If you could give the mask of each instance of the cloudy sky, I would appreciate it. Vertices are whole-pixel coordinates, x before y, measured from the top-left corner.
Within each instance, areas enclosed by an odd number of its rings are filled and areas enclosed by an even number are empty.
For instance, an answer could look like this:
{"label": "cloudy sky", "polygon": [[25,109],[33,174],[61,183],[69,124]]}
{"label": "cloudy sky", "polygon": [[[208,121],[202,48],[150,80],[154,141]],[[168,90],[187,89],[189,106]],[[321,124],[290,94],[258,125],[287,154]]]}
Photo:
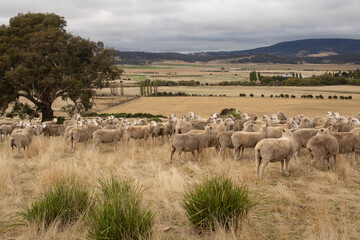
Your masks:
{"label": "cloudy sky", "polygon": [[95,41],[102,41],[107,45],[120,50],[162,52],[184,52],[226,50],[241,50],[271,45],[279,42],[293,40],[312,38],[351,38],[360,39],[360,0],[212,0],[60,0],[56,1],[48,0],[1,0],[0,17],[0,24],[8,24],[10,18],[20,13],[33,12],[52,12],[65,17],[68,25],[67,31]]}

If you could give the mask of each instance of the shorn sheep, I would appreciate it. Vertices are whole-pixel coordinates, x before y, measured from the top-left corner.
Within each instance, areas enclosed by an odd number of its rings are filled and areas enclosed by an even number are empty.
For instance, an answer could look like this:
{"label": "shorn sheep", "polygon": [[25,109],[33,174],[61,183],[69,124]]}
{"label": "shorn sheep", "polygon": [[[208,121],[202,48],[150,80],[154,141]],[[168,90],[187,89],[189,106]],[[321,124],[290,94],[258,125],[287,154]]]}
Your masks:
{"label": "shorn sheep", "polygon": [[173,155],[177,150],[179,155],[179,159],[183,162],[182,158],[181,157],[182,152],[192,152],[193,156],[196,150],[197,150],[199,155],[198,160],[199,162],[201,159],[201,153],[203,148],[207,148],[209,146],[209,142],[211,137],[211,134],[215,134],[216,130],[212,127],[208,125],[203,133],[194,133],[178,134],[174,134],[171,139],[172,149],[170,157],[170,164],[172,161]]}
{"label": "shorn sheep", "polygon": [[[281,175],[289,176],[288,167],[289,162],[294,153],[293,145],[292,132],[288,129],[283,129],[281,138],[274,138],[264,139],[258,142],[255,147],[255,154],[257,174],[258,179],[262,179],[263,175],[264,169],[270,162],[281,162]],[[285,174],[284,171],[284,162],[285,164]]]}
{"label": "shorn sheep", "polygon": [[327,160],[328,162],[328,168],[330,169],[331,165],[330,158],[333,157],[335,167],[335,169],[337,165],[336,162],[336,158],[339,151],[339,146],[338,142],[334,136],[332,136],[329,130],[324,128],[321,128],[316,135],[309,140],[307,144],[307,148],[309,151],[312,158],[312,163],[314,164],[314,168],[316,168],[316,165],[319,160],[323,160],[321,161]]}

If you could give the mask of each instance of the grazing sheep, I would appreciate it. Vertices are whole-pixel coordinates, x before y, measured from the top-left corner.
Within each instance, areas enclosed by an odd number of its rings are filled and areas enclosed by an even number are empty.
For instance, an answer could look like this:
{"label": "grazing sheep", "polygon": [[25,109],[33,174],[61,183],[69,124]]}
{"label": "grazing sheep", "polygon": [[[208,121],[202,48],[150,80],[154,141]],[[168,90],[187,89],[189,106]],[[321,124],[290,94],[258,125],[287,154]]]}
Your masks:
{"label": "grazing sheep", "polygon": [[96,146],[100,144],[101,143],[113,143],[115,147],[115,150],[117,150],[117,145],[118,141],[120,141],[124,133],[124,131],[129,127],[126,125],[124,126],[119,126],[119,128],[115,129],[99,129],[93,132],[93,140],[94,146],[93,144],[93,149],[96,150]]}
{"label": "grazing sheep", "polygon": [[[250,148],[255,147],[256,144],[261,140],[267,137],[268,131],[268,125],[267,125],[263,127],[262,126],[261,132],[235,132],[231,137],[234,148],[234,152],[235,160],[241,159],[243,157],[243,153],[245,148]],[[240,148],[241,150],[241,157],[240,154]]]}
{"label": "grazing sheep", "polygon": [[20,153],[20,149],[23,148],[25,152],[27,146],[28,149],[32,141],[32,138],[36,130],[36,127],[30,127],[26,129],[24,131],[12,133],[10,137],[10,144],[13,154],[13,148],[16,147],[17,147],[18,151],[18,153]]}
{"label": "grazing sheep", "polygon": [[145,126],[129,126],[129,128],[125,130],[125,136],[126,144],[128,147],[128,143],[131,138],[134,139],[143,139],[147,140],[151,135],[152,131],[156,126],[157,125],[156,122],[152,121],[147,125]]}
{"label": "grazing sheep", "polygon": [[73,153],[75,150],[75,145],[79,142],[85,142],[90,138],[92,137],[94,131],[101,128],[101,127],[95,120],[94,122],[87,125],[83,127],[78,127],[80,128],[75,127],[71,129],[70,128],[69,134],[71,145],[71,149]]}
{"label": "grazing sheep", "polygon": [[309,140],[307,144],[307,148],[309,151],[312,158],[312,163],[314,164],[314,168],[316,168],[316,165],[319,160],[327,160],[328,162],[328,169],[330,169],[331,165],[330,158],[333,157],[334,161],[335,168],[337,167],[336,158],[339,151],[339,146],[338,142],[335,137],[331,135],[328,129],[322,128],[320,129],[319,129],[317,134]]}
{"label": "grazing sheep", "polygon": [[194,133],[178,134],[174,134],[171,139],[172,149],[170,157],[170,164],[172,161],[172,157],[176,150],[178,151],[179,155],[179,159],[183,162],[182,158],[181,157],[182,152],[191,152],[194,154],[195,150],[197,150],[199,155],[198,160],[199,162],[201,159],[201,153],[203,148],[207,148],[209,145],[210,138],[212,133],[216,133],[216,131],[213,127],[209,126],[208,125],[203,133]]}
{"label": "grazing sheep", "polygon": [[[288,169],[288,165],[290,160],[294,153],[292,133],[290,129],[283,129],[282,132],[282,138],[273,139],[275,138],[264,139],[258,142],[255,147],[255,154],[257,174],[258,179],[262,179],[265,167],[271,162],[279,162],[280,160],[281,166],[281,175],[289,176]],[[285,174],[283,169],[284,167],[284,161],[285,163]]]}
{"label": "grazing sheep", "polygon": [[339,147],[339,154],[342,154],[355,153],[355,161],[357,162],[359,161],[360,149],[360,132],[334,132],[330,134],[335,137],[338,143]]}
{"label": "grazing sheep", "polygon": [[43,124],[42,127],[42,131],[43,135],[48,137],[53,136],[57,136],[64,135],[65,130],[65,126],[63,125],[57,125],[59,124],[53,125],[49,125]]}
{"label": "grazing sheep", "polygon": [[298,128],[293,134],[294,155],[295,160],[298,161],[298,156],[299,152],[302,147],[306,147],[309,140],[311,138],[317,134],[318,133],[318,129],[310,128]]}

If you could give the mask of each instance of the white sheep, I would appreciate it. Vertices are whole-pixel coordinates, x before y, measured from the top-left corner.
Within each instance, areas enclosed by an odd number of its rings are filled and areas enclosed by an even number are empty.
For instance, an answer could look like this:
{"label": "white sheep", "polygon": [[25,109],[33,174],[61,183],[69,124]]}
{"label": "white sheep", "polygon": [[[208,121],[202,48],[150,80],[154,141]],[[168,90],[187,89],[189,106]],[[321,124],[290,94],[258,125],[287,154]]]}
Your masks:
{"label": "white sheep", "polygon": [[[288,167],[289,162],[294,153],[292,133],[290,129],[284,129],[282,132],[282,138],[273,139],[275,138],[264,139],[258,142],[255,147],[255,154],[257,174],[258,179],[262,179],[263,175],[264,169],[270,162],[279,162],[280,160],[281,166],[281,175],[289,176]],[[285,163],[285,174],[284,171],[284,161]]]}

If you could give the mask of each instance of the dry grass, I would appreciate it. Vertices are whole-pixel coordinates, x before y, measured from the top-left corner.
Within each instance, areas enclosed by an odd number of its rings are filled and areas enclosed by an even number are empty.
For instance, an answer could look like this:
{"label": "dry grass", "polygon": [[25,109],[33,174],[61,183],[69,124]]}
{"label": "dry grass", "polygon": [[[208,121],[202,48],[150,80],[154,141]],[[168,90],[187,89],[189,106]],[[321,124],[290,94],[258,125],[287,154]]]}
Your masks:
{"label": "dry grass", "polygon": [[359,111],[360,100],[330,100],[326,99],[320,100],[312,99],[296,99],[266,98],[252,98],[248,97],[244,98],[236,97],[143,97],[127,103],[103,111],[107,113],[126,112],[132,113],[139,112],[146,112],[154,114],[161,114],[167,116],[172,113],[176,113],[178,117],[184,114],[187,115],[189,111],[193,111],[203,117],[207,117],[216,112],[220,112],[224,108],[228,108],[232,107],[248,113],[267,114],[279,111],[280,108],[287,116],[294,116],[304,112],[308,117],[322,116],[328,111],[338,112],[346,116],[352,116]]}
{"label": "dry grass", "polygon": [[[176,159],[173,164],[169,163],[170,145],[166,142],[163,146],[159,143],[141,143],[132,141],[128,150],[124,149],[125,143],[121,142],[121,148],[116,153],[111,145],[102,145],[97,153],[92,152],[91,143],[79,144],[75,153],[71,153],[69,143],[65,143],[61,137],[47,139],[43,137],[34,137],[34,141],[27,153],[12,157],[8,142],[0,142],[0,149],[2,153],[0,157],[0,239],[86,239],[87,231],[83,219],[67,228],[61,230],[56,223],[46,231],[32,226],[10,226],[19,221],[18,213],[31,203],[41,191],[60,179],[73,176],[91,188],[97,184],[98,180],[112,176],[129,178],[145,187],[144,204],[151,203],[157,212],[153,239],[357,239],[360,233],[360,216],[358,215],[360,190],[360,169],[358,165],[341,157],[337,171],[315,170],[308,164],[309,156],[305,150],[301,152],[301,163],[291,162],[289,167],[290,177],[287,178],[280,176],[280,163],[270,164],[265,170],[264,180],[260,182],[256,180],[254,157],[253,149],[247,149],[243,160],[235,162],[229,153],[224,161],[215,156],[212,149],[205,151],[203,161],[198,164],[190,153],[185,156],[188,161],[182,164]],[[260,194],[263,198],[259,205],[252,211],[240,230],[227,232],[221,229],[214,233],[199,235],[188,222],[184,211],[178,203],[186,184],[199,180],[204,175],[225,174],[238,183],[245,182],[252,194]]]}

